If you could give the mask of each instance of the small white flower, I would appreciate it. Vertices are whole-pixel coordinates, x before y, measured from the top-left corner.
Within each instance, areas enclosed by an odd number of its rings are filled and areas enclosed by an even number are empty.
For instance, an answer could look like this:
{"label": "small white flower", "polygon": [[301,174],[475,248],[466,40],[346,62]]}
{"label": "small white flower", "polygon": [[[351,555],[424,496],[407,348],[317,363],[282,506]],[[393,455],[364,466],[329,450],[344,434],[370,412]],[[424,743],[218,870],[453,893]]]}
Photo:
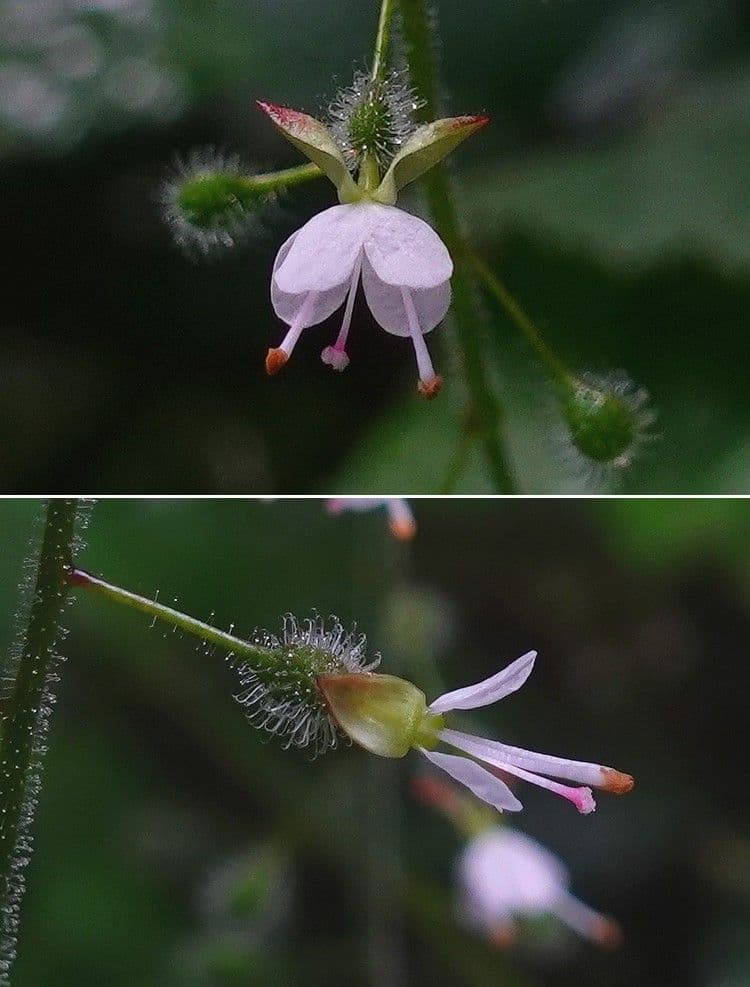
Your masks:
{"label": "small white flower", "polygon": [[516,937],[516,919],[533,918],[552,914],[577,933],[604,946],[614,947],[619,944],[621,933],[616,922],[592,909],[569,892],[569,873],[559,858],[532,838],[509,827],[493,826],[484,830],[467,843],[457,863],[457,881],[463,911],[468,921],[499,946],[506,946]]}
{"label": "small white flower", "polygon": [[268,350],[265,369],[273,376],[286,364],[304,329],[321,323],[344,304],[342,324],[335,342],[322,350],[322,361],[340,372],[350,364],[346,346],[359,281],[374,319],[386,332],[411,339],[415,350],[420,392],[430,399],[438,393],[443,380],[436,374],[423,337],[443,319],[450,305],[453,264],[445,244],[426,222],[394,206],[398,190],[430,168],[466,137],[487,122],[487,117],[460,117],[436,121],[418,128],[393,158],[382,179],[379,173],[373,188],[365,171],[356,185],[333,135],[322,123],[303,113],[266,103],[258,103],[287,138],[320,167],[337,187],[340,203],[315,216],[283,244],[276,257],[271,282],[271,297],[275,312],[290,328],[279,346]]}

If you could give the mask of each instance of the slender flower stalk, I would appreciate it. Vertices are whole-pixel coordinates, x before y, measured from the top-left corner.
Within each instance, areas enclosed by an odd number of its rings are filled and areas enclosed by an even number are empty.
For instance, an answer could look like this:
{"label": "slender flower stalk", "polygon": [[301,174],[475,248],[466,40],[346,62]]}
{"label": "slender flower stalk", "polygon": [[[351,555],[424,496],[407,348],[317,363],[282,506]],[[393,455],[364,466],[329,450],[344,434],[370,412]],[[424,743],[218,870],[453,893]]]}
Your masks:
{"label": "slender flower stalk", "polygon": [[[439,164],[422,177],[431,216],[436,228],[445,242],[454,260],[453,289],[453,312],[457,343],[461,355],[470,402],[463,426],[475,432],[481,444],[497,492],[511,494],[517,490],[505,444],[505,415],[503,405],[489,379],[485,349],[481,331],[483,321],[476,292],[475,273],[466,249],[466,238],[462,229],[451,181],[446,168]],[[439,113],[439,88],[437,64],[437,26],[435,13],[425,0],[399,0],[404,46],[411,80],[423,104],[417,112],[421,119],[430,119]]]}
{"label": "slender flower stalk", "polygon": [[546,367],[559,386],[566,387],[575,383],[575,374],[543,339],[540,331],[531,318],[499,277],[472,246],[467,247],[470,258],[487,290],[498,301],[512,321],[520,331],[534,351],[539,359]]}
{"label": "slender flower stalk", "polygon": [[54,697],[53,688],[61,658],[56,651],[62,634],[60,625],[69,589],[68,577],[72,554],[77,543],[79,504],[76,500],[52,499],[47,506],[43,538],[33,576],[33,590],[17,655],[12,655],[7,667],[14,681],[2,714],[2,738],[0,742],[0,950],[0,984],[6,985],[15,956],[21,904],[25,888],[24,871],[32,852],[31,828],[41,787],[41,773]]}
{"label": "slender flower stalk", "polygon": [[388,54],[392,29],[392,22],[394,11],[394,0],[382,0],[374,48],[374,54],[371,73],[373,81],[379,81],[386,77]]}
{"label": "slender flower stalk", "polygon": [[153,599],[132,592],[95,576],[80,568],[72,568],[69,577],[72,585],[89,589],[124,606],[137,610],[154,618],[165,622],[241,658],[251,658],[255,660],[264,660],[264,651],[251,643]]}

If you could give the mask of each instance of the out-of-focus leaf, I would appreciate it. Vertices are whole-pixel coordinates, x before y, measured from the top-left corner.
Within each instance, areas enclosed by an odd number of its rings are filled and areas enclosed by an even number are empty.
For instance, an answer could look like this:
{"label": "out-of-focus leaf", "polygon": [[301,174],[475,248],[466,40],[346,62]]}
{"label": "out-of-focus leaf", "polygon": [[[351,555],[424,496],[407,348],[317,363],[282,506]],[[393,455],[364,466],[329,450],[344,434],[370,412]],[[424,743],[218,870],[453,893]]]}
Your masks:
{"label": "out-of-focus leaf", "polygon": [[483,237],[496,237],[499,229],[510,223],[538,230],[567,246],[584,246],[613,262],[644,265],[669,248],[712,257],[732,267],[750,262],[750,196],[746,193],[750,165],[750,71],[746,70],[712,80],[702,80],[671,97],[641,132],[616,144],[588,151],[556,151],[510,166],[479,170],[470,180],[472,193],[468,200],[474,227]]}
{"label": "out-of-focus leaf", "polygon": [[[445,386],[438,399],[428,403],[411,393],[395,404],[361,441],[333,482],[336,493],[421,493],[439,490],[456,453],[459,434],[457,426],[461,413],[457,391],[459,383],[454,380]],[[474,444],[456,492],[491,493],[493,489],[489,476]]]}

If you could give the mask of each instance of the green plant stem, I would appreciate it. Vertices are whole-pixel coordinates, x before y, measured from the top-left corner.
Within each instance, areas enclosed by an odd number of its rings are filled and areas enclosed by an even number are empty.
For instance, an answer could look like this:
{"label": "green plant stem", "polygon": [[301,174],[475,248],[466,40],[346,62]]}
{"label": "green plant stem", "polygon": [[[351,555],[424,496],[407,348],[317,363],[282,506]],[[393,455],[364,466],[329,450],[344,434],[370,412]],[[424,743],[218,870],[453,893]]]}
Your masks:
{"label": "green plant stem", "polygon": [[[461,227],[449,174],[443,164],[437,164],[422,179],[431,216],[454,261],[453,288],[453,316],[471,404],[466,426],[475,432],[480,441],[496,488],[499,492],[508,494],[517,492],[505,449],[504,434],[505,418],[502,404],[490,385],[481,335],[482,318],[475,292],[474,270]],[[399,0],[404,41],[411,79],[423,103],[419,112],[425,122],[438,116],[438,79],[434,49],[435,21],[425,0]]]}
{"label": "green plant stem", "polygon": [[12,689],[3,719],[3,734],[0,743],[0,769],[2,781],[0,788],[0,984],[8,983],[9,970],[14,958],[21,900],[24,888],[23,871],[30,855],[30,830],[39,789],[44,745],[51,709],[50,686],[58,659],[56,649],[60,634],[60,622],[69,589],[69,575],[79,507],[77,500],[56,499],[48,502],[42,542],[37,564],[34,588]]}
{"label": "green plant stem", "polygon": [[475,439],[473,430],[464,426],[458,441],[452,458],[447,469],[439,493],[445,495],[455,494],[458,484],[466,469]]}
{"label": "green plant stem", "polygon": [[320,168],[313,163],[309,163],[264,174],[243,177],[242,181],[259,192],[271,192],[281,189],[291,188],[317,178],[324,177]]}
{"label": "green plant stem", "polygon": [[373,81],[380,81],[385,78],[391,33],[391,28],[394,11],[394,0],[382,0],[375,42],[371,76]]}
{"label": "green plant stem", "polygon": [[559,385],[569,385],[576,379],[575,375],[544,341],[538,328],[507,288],[503,282],[482,258],[469,246],[468,252],[479,276],[491,294],[500,304],[533,349],[542,363],[546,366]]}
{"label": "green plant stem", "polygon": [[155,620],[163,621],[206,642],[217,646],[236,656],[252,660],[256,667],[260,665],[271,669],[277,664],[277,660],[269,650],[242,639],[166,605],[127,590],[92,575],[84,570],[76,568],[70,574],[70,581],[75,585],[89,589],[124,606],[137,610],[150,616]]}

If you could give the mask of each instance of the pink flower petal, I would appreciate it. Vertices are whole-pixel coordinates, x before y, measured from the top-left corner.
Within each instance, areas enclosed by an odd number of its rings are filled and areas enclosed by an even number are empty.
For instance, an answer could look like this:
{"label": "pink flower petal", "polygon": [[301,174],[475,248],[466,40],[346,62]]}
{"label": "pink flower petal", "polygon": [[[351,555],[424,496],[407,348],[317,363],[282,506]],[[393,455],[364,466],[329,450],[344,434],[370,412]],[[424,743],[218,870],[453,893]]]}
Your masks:
{"label": "pink flower petal", "polygon": [[273,277],[276,288],[283,293],[295,295],[315,290],[321,292],[343,287],[342,302],[348,288],[355,265],[360,257],[364,241],[377,217],[377,206],[366,204],[333,206],[314,216],[299,230],[289,246],[286,254],[276,266]]}
{"label": "pink flower petal", "polygon": [[447,282],[452,275],[453,265],[446,246],[431,226],[419,218],[396,207],[373,204],[367,208],[377,212],[377,221],[372,226],[364,245],[365,254],[377,277],[388,285],[416,289],[434,288]]}
{"label": "pink flower petal", "polygon": [[440,713],[456,709],[471,709],[491,704],[519,689],[525,682],[531,672],[537,654],[536,651],[530,651],[493,676],[476,684],[444,694],[434,701],[429,708],[432,713]]}
{"label": "pink flower petal", "polygon": [[[385,331],[398,336],[408,337],[411,333],[408,314],[405,305],[401,287],[392,285],[382,280],[377,274],[366,257],[362,267],[362,281],[367,304],[375,320]],[[410,294],[419,328],[422,334],[429,332],[445,317],[451,302],[451,289],[448,279],[436,286],[411,290]]]}
{"label": "pink flower petal", "polygon": [[470,790],[479,798],[501,811],[519,811],[523,807],[504,782],[472,760],[462,757],[420,748],[421,752],[434,764]]}

